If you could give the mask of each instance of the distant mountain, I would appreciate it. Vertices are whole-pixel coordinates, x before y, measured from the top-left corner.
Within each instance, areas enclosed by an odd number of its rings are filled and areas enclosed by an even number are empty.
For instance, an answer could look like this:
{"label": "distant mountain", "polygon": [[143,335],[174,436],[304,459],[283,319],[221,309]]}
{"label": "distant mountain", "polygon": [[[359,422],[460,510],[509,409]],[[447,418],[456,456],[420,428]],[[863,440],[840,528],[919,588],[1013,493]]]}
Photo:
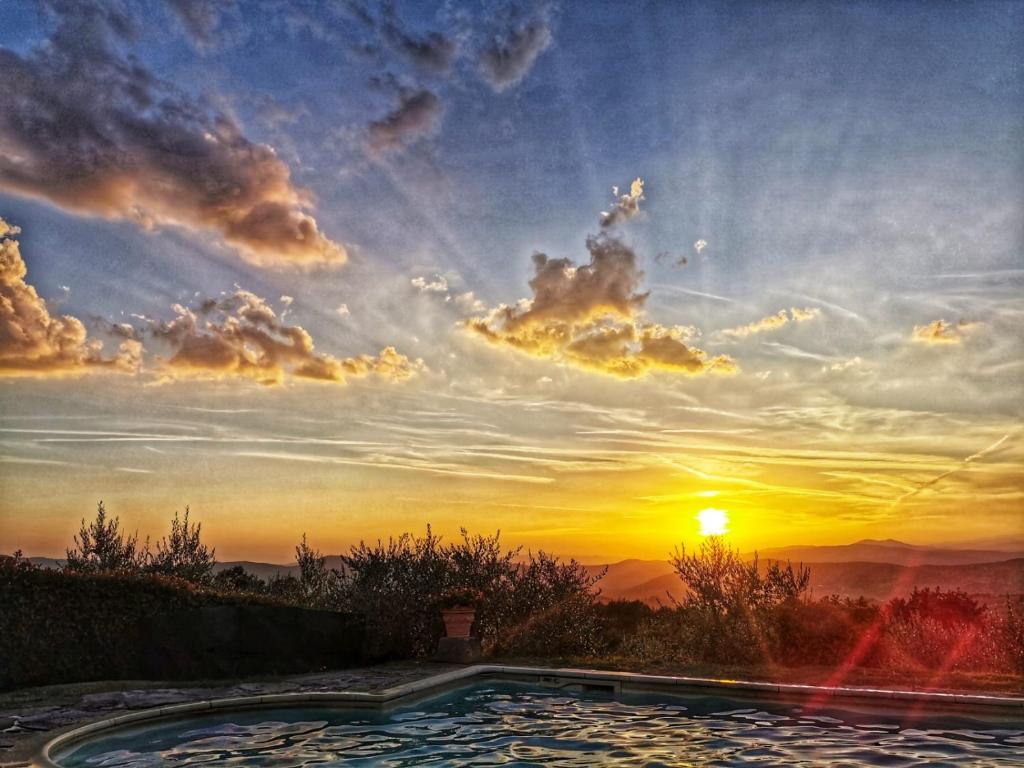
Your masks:
{"label": "distant mountain", "polygon": [[[928,565],[908,566],[895,563],[861,562],[811,563],[811,588],[813,596],[822,597],[834,594],[852,597],[862,596],[881,601],[897,596],[905,596],[915,588],[961,589],[971,594],[997,597],[1007,594],[1024,594],[1024,557],[1000,561],[951,565]],[[682,582],[666,563],[659,561],[631,561],[629,573],[635,576],[646,575],[650,577],[631,584],[617,573],[617,564],[609,565],[610,580],[602,579],[597,585],[602,591],[601,600],[640,600],[652,605],[663,604],[671,606],[673,599],[680,600],[686,595]],[[646,568],[640,568],[638,562],[646,564]]]}
{"label": "distant mountain", "polygon": [[957,542],[943,542],[934,546],[941,548],[993,550],[1020,554],[1024,552],[1024,521],[1022,521],[1020,534],[975,539]]}
{"label": "distant mountain", "polygon": [[792,546],[759,550],[761,559],[766,559],[808,563],[864,562],[869,563],[890,563],[908,566],[931,565],[953,565],[1004,561],[1015,555],[1024,557],[1024,551],[1010,552],[1003,550],[967,549],[913,545],[891,539],[887,540],[864,540],[845,545],[825,546]]}
{"label": "distant mountain", "polygon": [[[892,596],[908,594],[915,587],[959,588],[976,595],[1024,594],[1024,553],[990,549],[965,549],[913,545],[891,539],[887,540],[864,540],[845,545],[825,546],[793,546],[760,550],[761,563],[777,560],[806,563],[812,569],[811,587],[816,596],[835,594],[884,600]],[[635,599],[654,604],[671,604],[670,594],[678,600],[683,596],[682,584],[667,561],[629,559],[606,565],[585,565],[586,570],[594,576],[606,571],[597,584],[603,600]],[[216,572],[237,566],[264,579],[297,573],[296,563],[278,564],[249,561],[229,561],[215,564]],[[32,562],[44,567],[58,567],[63,561],[55,558],[33,557]],[[327,567],[341,569],[340,556],[327,556]]]}
{"label": "distant mountain", "polygon": [[[258,576],[263,579],[268,579],[278,574],[284,576],[297,572],[298,568],[294,563],[286,565],[249,561],[230,561],[226,562],[217,562],[214,567],[214,571],[219,572],[237,566],[242,566],[245,570]],[[43,557],[31,557],[27,559],[34,564],[44,568],[59,568],[65,563],[63,559]],[[333,557],[328,557],[328,567],[339,567],[341,558]]]}

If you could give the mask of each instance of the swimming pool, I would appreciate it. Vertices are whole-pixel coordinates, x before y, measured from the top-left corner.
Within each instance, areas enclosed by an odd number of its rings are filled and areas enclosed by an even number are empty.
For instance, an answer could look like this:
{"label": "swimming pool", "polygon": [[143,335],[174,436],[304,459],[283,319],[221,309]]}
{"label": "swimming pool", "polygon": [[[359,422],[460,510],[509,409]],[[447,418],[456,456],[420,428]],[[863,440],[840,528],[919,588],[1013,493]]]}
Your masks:
{"label": "swimming pool", "polygon": [[1024,751],[1024,717],[979,717],[953,713],[921,714],[912,708],[872,710],[832,703],[826,708],[779,702],[742,700],[715,694],[684,695],[620,690],[569,690],[529,682],[474,680],[463,687],[386,710],[364,706],[310,705],[222,711],[140,724],[126,729],[102,732],[54,752],[56,762],[65,768],[217,765],[221,766],[295,768],[302,766],[537,765],[591,766],[597,764],[644,765],[984,766],[1020,765]]}

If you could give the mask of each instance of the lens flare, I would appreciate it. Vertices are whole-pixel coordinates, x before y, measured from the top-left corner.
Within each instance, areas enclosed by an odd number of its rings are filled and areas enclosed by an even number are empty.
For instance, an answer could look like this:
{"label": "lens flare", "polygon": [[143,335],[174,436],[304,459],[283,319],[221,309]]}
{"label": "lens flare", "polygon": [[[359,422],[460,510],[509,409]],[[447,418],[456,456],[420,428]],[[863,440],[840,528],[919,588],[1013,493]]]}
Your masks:
{"label": "lens flare", "polygon": [[696,516],[700,526],[700,534],[703,536],[714,536],[723,535],[728,532],[728,525],[729,521],[727,511],[714,508],[707,508],[700,511]]}

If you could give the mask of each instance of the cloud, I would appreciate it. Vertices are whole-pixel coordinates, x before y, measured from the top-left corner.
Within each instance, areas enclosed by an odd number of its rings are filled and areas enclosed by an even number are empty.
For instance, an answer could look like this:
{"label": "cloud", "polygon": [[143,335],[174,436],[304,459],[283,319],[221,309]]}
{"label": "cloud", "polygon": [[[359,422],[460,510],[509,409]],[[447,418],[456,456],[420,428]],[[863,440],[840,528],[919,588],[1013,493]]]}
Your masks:
{"label": "cloud", "polygon": [[399,88],[398,105],[389,113],[379,120],[371,122],[367,128],[367,147],[370,153],[378,156],[405,146],[436,131],[443,111],[440,99],[431,91],[424,89]]}
{"label": "cloud", "polygon": [[392,48],[405,56],[418,68],[437,74],[445,74],[449,72],[458,53],[458,46],[455,40],[435,31],[429,32],[423,37],[414,36],[401,27],[394,15],[393,9],[388,8],[382,27],[383,35]]}
{"label": "cloud", "polygon": [[446,301],[453,301],[456,306],[461,310],[465,312],[471,312],[478,313],[486,310],[486,305],[479,299],[475,295],[473,291],[467,291],[447,298]]}
{"label": "cloud", "polygon": [[27,271],[16,237],[21,230],[0,219],[0,376],[27,376],[40,377],[78,375],[99,370],[135,371],[139,365],[141,346],[135,339],[127,338],[121,343],[118,354],[113,357],[104,357],[102,353],[103,344],[100,340],[88,339],[85,327],[79,319],[69,315],[51,316],[44,301],[24,279]]}
{"label": "cloud", "polygon": [[291,181],[289,168],[269,146],[248,140],[239,125],[228,115],[158,79],[135,58],[122,56],[118,50],[134,36],[131,20],[106,6],[84,0],[57,4],[56,26],[50,39],[24,56],[0,47],[0,190],[40,198],[77,213],[111,219],[129,219],[146,228],[169,225],[216,232],[248,260],[261,265],[342,264],[346,258],[345,248],[324,235],[308,211],[312,200]]}
{"label": "cloud", "polygon": [[798,322],[802,322],[813,319],[819,316],[821,311],[818,307],[801,308],[795,307],[791,307],[790,312],[793,321]]}
{"label": "cloud", "polygon": [[435,280],[429,281],[425,277],[419,276],[414,278],[409,282],[421,292],[430,293],[446,293],[449,288],[446,278],[442,276],[435,276]]}
{"label": "cloud", "polygon": [[311,335],[301,326],[284,324],[266,300],[249,291],[237,288],[234,293],[219,299],[206,299],[193,308],[174,304],[175,319],[165,322],[148,320],[150,336],[170,350],[161,360],[160,372],[164,380],[195,378],[217,379],[245,378],[267,385],[277,385],[293,379],[309,379],[342,383],[348,378],[373,374],[388,380],[406,380],[426,368],[421,360],[411,360],[389,345],[376,356],[364,355],[342,359],[315,351]]}
{"label": "cloud", "polygon": [[223,13],[235,10],[235,0],[164,0],[192,40],[200,47],[207,47],[213,42],[214,34],[221,23]]}
{"label": "cloud", "polygon": [[638,292],[643,272],[638,270],[635,253],[618,239],[602,235],[586,239],[591,262],[578,267],[568,259],[552,259],[541,253],[534,254],[533,298],[521,300],[512,306],[501,304],[485,315],[467,320],[466,328],[495,346],[508,347],[535,357],[554,360],[575,367],[627,379],[638,378],[658,370],[694,376],[713,371],[724,375],[739,370],[729,356],[708,357],[705,352],[689,344],[695,329],[667,327],[643,319],[643,307],[648,294]]}
{"label": "cloud", "polygon": [[915,342],[938,345],[939,344],[961,344],[966,333],[977,324],[961,320],[955,324],[948,322],[943,319],[939,319],[923,325],[915,326],[910,337]]}
{"label": "cloud", "polygon": [[494,37],[492,41],[481,50],[478,61],[478,67],[481,74],[495,92],[501,92],[521,82],[532,68],[537,59],[552,43],[552,35],[546,20],[541,19],[532,21]]}
{"label": "cloud", "polygon": [[611,211],[601,211],[601,227],[608,228],[622,221],[626,221],[637,215],[640,211],[639,204],[644,198],[643,191],[644,183],[641,178],[637,178],[631,184],[629,193],[619,194],[619,187],[613,187],[613,193],[615,197]]}
{"label": "cloud", "polygon": [[747,325],[723,330],[723,334],[738,338],[744,338],[752,335],[776,330],[792,322],[804,322],[820,316],[820,308],[815,307],[801,308],[793,307],[789,311],[782,309],[774,315],[769,315]]}
{"label": "cloud", "polygon": [[915,487],[897,497],[892,503],[892,507],[896,507],[908,499],[913,497],[934,486],[946,478],[966,468],[971,464],[1000,448],[1012,435],[1005,434],[990,445],[964,458],[954,467],[945,471],[926,482],[920,483]]}
{"label": "cloud", "polygon": [[[417,68],[428,73],[443,75],[448,73],[459,54],[459,43],[451,36],[432,30],[421,37],[407,30],[400,20],[392,3],[379,3],[368,6],[351,0],[344,6],[349,14],[373,33],[376,40],[372,43],[363,43],[358,50],[373,54],[378,53],[382,44],[406,58]],[[379,12],[374,14],[374,7]]]}

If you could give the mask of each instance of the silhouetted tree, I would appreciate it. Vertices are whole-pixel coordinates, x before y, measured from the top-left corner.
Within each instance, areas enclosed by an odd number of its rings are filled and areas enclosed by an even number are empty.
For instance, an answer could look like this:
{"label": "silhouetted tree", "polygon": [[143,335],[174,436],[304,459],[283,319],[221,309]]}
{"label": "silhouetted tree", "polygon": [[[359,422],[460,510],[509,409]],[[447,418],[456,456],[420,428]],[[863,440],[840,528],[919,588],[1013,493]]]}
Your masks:
{"label": "silhouetted tree", "polygon": [[104,504],[101,500],[97,506],[96,518],[87,525],[83,517],[79,533],[74,538],[74,549],[66,549],[66,561],[64,566],[66,570],[78,572],[124,571],[137,571],[144,567],[148,558],[148,547],[139,548],[136,535],[129,536],[121,531],[118,517],[108,520]]}
{"label": "silhouetted tree", "polygon": [[690,592],[683,602],[688,606],[720,615],[770,608],[787,601],[799,599],[806,593],[810,579],[810,570],[801,564],[794,568],[790,562],[784,568],[779,561],[770,562],[762,575],[756,551],[748,562],[720,536],[710,536],[702,542],[696,553],[687,554],[684,546],[679,546],[670,558],[670,563]]}
{"label": "silhouetted tree", "polygon": [[299,587],[301,594],[301,601],[306,605],[312,607],[326,607],[332,602],[333,588],[339,576],[336,571],[328,570],[326,566],[326,559],[319,550],[312,548],[308,543],[306,534],[303,533],[301,543],[295,547],[296,559],[299,570]]}
{"label": "silhouetted tree", "polygon": [[172,520],[170,534],[156,544],[156,553],[152,555],[147,568],[150,572],[173,576],[201,585],[209,585],[212,579],[216,553],[201,542],[201,523],[192,524],[189,519],[190,509],[186,505],[183,517],[176,512]]}

